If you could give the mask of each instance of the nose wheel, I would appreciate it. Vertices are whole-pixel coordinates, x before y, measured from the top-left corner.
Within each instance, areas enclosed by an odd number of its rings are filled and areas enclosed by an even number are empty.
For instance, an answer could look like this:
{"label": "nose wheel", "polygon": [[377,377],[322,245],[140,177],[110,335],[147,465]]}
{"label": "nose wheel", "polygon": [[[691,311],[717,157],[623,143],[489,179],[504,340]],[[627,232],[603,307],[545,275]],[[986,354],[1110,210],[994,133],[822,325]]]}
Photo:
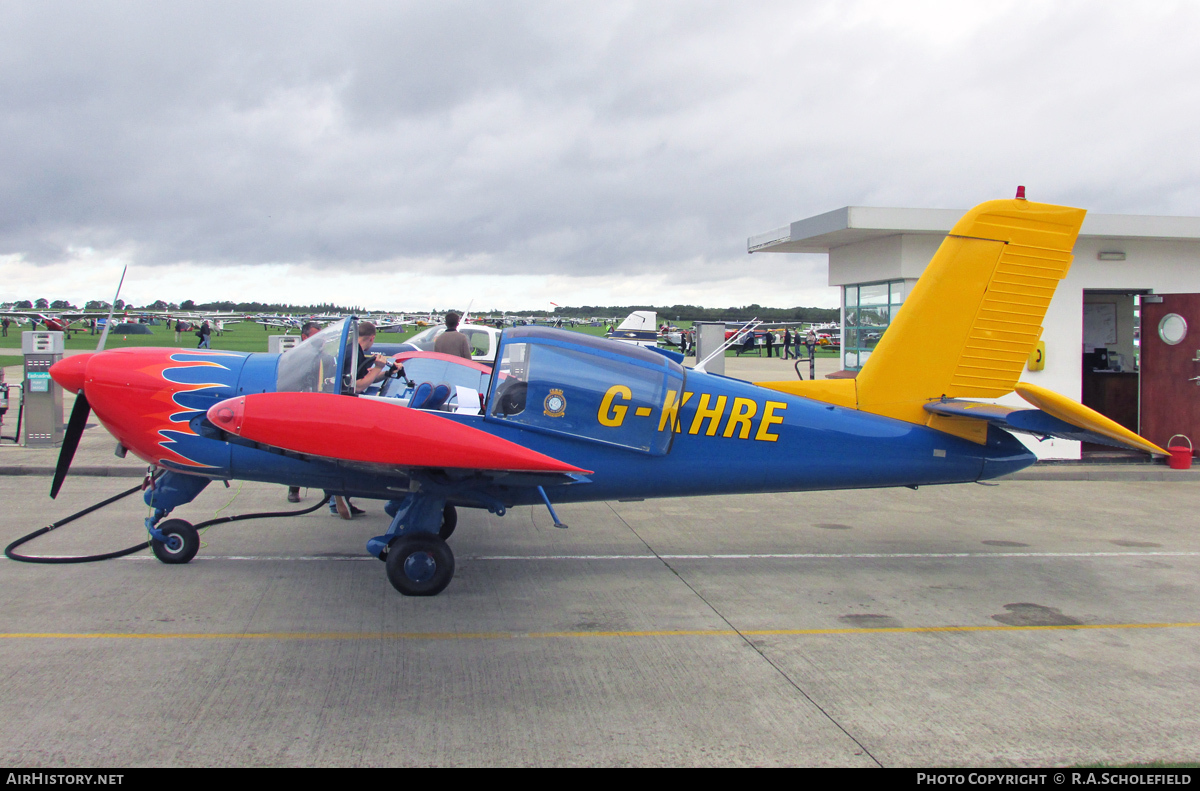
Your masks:
{"label": "nose wheel", "polygon": [[198,531],[188,522],[180,519],[172,519],[161,522],[156,528],[166,539],[162,541],[152,537],[150,541],[152,551],[161,562],[169,564],[186,564],[197,554],[200,544]]}
{"label": "nose wheel", "polygon": [[453,576],[455,564],[453,553],[443,539],[430,534],[417,534],[396,539],[389,547],[386,559],[386,570],[389,581],[401,594],[409,596],[434,596],[446,588]]}

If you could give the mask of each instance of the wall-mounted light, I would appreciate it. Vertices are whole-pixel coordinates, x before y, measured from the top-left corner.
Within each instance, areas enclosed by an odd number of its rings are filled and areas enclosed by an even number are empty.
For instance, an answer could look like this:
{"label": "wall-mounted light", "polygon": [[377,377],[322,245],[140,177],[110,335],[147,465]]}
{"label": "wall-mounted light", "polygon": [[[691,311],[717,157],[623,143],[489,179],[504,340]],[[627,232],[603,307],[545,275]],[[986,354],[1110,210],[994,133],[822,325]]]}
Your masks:
{"label": "wall-mounted light", "polygon": [[1126,253],[1122,251],[1100,251],[1097,256],[1098,260],[1105,261],[1122,261],[1126,260]]}

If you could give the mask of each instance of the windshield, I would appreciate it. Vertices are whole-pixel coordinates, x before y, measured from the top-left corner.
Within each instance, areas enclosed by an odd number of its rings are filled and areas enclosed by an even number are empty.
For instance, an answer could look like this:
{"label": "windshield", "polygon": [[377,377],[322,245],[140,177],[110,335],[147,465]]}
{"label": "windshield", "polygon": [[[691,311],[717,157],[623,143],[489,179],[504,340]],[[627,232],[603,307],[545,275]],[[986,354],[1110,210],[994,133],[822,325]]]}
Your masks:
{"label": "windshield", "polygon": [[277,392],[322,392],[335,394],[339,392],[339,368],[337,356],[340,350],[342,336],[350,319],[345,319],[330,325],[281,355],[278,368],[276,388]]}

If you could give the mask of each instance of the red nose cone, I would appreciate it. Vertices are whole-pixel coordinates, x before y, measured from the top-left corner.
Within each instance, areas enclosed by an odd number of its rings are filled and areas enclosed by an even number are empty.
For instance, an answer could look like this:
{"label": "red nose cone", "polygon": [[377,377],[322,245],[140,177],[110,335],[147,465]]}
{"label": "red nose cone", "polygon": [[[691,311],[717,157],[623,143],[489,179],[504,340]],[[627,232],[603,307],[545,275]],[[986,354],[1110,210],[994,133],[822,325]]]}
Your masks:
{"label": "red nose cone", "polygon": [[70,392],[77,393],[84,388],[86,366],[95,353],[87,353],[65,357],[50,368],[50,374],[54,381]]}

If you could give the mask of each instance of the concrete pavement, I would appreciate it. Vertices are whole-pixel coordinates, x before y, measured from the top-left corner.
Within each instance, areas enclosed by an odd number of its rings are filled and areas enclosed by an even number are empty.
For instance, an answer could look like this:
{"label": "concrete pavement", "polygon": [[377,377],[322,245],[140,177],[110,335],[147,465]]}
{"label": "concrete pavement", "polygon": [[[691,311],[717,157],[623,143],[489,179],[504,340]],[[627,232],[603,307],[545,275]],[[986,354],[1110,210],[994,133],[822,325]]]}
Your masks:
{"label": "concrete pavement", "polygon": [[[442,595],[428,599],[403,598],[387,584],[382,563],[363,556],[363,544],[387,522],[378,503],[364,503],[369,514],[347,523],[324,513],[213,527],[192,564],[169,568],[143,555],[89,566],[34,566],[0,561],[0,652],[7,682],[0,698],[0,761],[22,765],[739,765],[1020,766],[1198,760],[1200,540],[1194,527],[1200,487],[1194,484],[1007,481],[997,485],[564,505],[559,512],[571,529],[554,529],[544,509],[518,508],[503,518],[464,510],[451,544],[459,561],[455,579]],[[123,482],[71,478],[57,502],[46,500],[40,478],[0,477],[0,538],[6,541],[119,490]],[[136,543],[145,506],[133,497],[41,538],[26,551],[48,554],[100,552]],[[176,515],[189,519],[285,507],[283,486],[212,487]]]}

